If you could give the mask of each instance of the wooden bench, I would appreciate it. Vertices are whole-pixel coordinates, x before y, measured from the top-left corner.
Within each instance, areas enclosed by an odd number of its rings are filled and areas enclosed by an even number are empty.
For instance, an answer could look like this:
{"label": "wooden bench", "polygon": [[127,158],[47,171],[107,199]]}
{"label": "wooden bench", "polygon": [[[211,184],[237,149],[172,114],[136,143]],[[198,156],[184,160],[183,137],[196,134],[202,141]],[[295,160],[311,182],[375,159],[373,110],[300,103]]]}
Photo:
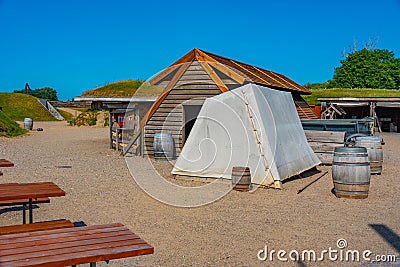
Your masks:
{"label": "wooden bench", "polygon": [[[26,222],[26,208],[29,203],[29,199],[14,199],[12,200],[4,200],[0,201],[0,207],[5,206],[15,206],[22,205],[24,206],[23,211],[23,221],[24,225]],[[32,199],[32,204],[37,204],[50,203],[50,199],[47,197],[42,197],[40,198]],[[6,183],[10,185],[14,184],[18,184],[16,183]]]}
{"label": "wooden bench", "polygon": [[[29,199],[24,199],[18,200],[20,199],[17,199],[13,200],[8,200],[0,201],[0,206],[6,206],[23,205],[28,205],[29,203]],[[50,203],[50,198],[46,197],[42,197],[44,198],[37,198],[32,200],[32,204],[39,204],[46,203]]]}
{"label": "wooden bench", "polygon": [[0,167],[13,167],[14,165],[15,164],[5,159],[0,159]]}
{"label": "wooden bench", "polygon": [[[12,200],[1,200],[0,202],[0,206],[6,206],[23,205],[28,205],[29,203],[29,199],[14,199]],[[46,203],[50,203],[50,199],[47,197],[42,197],[40,198],[32,199],[32,204],[39,204]],[[1,184],[4,185],[15,185],[19,183],[7,183],[5,184]]]}
{"label": "wooden bench", "polygon": [[[52,182],[39,182],[37,183],[18,183],[4,184],[0,184],[0,201],[5,201],[7,202],[17,200],[17,201],[22,200],[28,199],[29,223],[33,223],[33,205],[34,201],[43,198],[54,197],[65,196],[65,192],[55,184]],[[23,220],[25,224],[26,218],[24,215]]]}
{"label": "wooden bench", "polygon": [[0,235],[11,234],[22,233],[38,231],[65,228],[74,227],[74,225],[71,221],[63,219],[58,220],[50,221],[31,223],[33,224],[23,224],[19,225],[1,226],[0,229]]}
{"label": "wooden bench", "polygon": [[56,229],[14,234],[0,235],[0,266],[5,267],[33,267],[44,266],[59,267],[90,263],[90,266],[95,266],[96,262],[144,255],[154,253],[154,249],[152,246],[121,224],[109,224],[107,225],[101,225]]}

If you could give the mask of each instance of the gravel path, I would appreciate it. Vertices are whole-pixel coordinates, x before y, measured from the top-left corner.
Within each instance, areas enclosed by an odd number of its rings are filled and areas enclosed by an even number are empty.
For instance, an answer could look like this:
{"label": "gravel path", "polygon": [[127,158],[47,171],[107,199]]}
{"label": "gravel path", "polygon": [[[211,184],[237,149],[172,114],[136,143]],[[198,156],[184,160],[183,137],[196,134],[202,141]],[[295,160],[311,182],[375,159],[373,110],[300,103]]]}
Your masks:
{"label": "gravel path", "polygon": [[[153,255],[112,261],[109,266],[291,266],[298,264],[290,261],[286,263],[279,261],[274,253],[274,260],[262,262],[257,259],[257,253],[267,245],[269,249],[291,251],[315,250],[319,253],[325,249],[337,249],[336,243],[341,237],[347,241],[347,249],[363,251],[370,250],[375,254],[400,254],[400,196],[399,169],[400,134],[384,134],[384,170],[381,176],[372,176],[369,198],[362,200],[340,199],[331,194],[332,180],[330,173],[306,189],[299,195],[296,191],[318,176],[317,175],[284,183],[284,190],[259,189],[252,193],[232,191],[218,201],[196,208],[178,208],[161,203],[143,192],[132,177],[123,157],[113,150],[109,149],[108,128],[92,127],[70,127],[64,122],[34,122],[34,128],[41,127],[43,132],[32,131],[26,136],[9,139],[0,137],[0,157],[14,161],[15,167],[2,169],[5,175],[0,178],[2,182],[28,182],[53,181],[66,191],[66,197],[52,198],[50,204],[43,204],[34,211],[35,221],[65,218],[77,222],[81,221],[89,225],[121,222],[156,248]],[[22,222],[22,212],[0,208],[0,225],[16,224]],[[362,266],[361,262],[354,263],[330,262],[327,255],[324,262],[305,261],[298,266]],[[392,230],[390,244],[372,228]],[[172,166],[165,162],[157,162],[155,167],[167,176]],[[176,183],[185,186],[198,186],[196,182],[177,181]],[[131,159],[138,165],[144,160],[138,156]],[[146,170],[137,170],[142,176]],[[330,167],[319,167],[321,171]],[[97,266],[107,266],[104,262]],[[182,197],[177,193],[176,198]]]}

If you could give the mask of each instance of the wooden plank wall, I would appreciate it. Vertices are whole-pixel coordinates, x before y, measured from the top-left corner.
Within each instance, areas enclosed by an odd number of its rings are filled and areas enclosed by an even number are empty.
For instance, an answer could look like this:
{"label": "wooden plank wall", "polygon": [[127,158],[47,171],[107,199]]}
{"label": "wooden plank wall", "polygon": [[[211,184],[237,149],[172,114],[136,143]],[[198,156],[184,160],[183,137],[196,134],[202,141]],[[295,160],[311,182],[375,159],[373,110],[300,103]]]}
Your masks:
{"label": "wooden plank wall", "polygon": [[333,156],[335,147],[343,147],[345,140],[345,132],[327,131],[319,131],[305,130],[305,135],[306,133],[307,140],[314,152],[318,157],[323,164],[327,165],[331,165],[333,160]]}
{"label": "wooden plank wall", "polygon": [[[144,139],[145,149],[144,156],[154,156],[153,143],[154,134],[162,132],[171,133],[175,141],[176,155],[178,157],[183,146],[182,133],[182,129],[184,125],[183,108],[182,104],[186,101],[195,98],[203,98],[203,99],[214,96],[221,93],[221,92],[213,81],[208,75],[198,61],[193,61],[186,71],[178,81],[167,97],[166,97],[145,127],[145,132]],[[166,81],[160,81],[160,84],[166,84]],[[230,79],[229,83],[235,82]]]}

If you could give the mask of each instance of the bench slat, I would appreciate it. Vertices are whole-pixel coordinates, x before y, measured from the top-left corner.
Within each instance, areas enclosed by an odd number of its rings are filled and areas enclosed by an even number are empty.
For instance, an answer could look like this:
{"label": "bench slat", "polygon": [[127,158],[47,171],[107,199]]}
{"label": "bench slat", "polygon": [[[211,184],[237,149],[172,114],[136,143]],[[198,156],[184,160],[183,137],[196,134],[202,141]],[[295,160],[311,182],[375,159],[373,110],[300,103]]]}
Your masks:
{"label": "bench slat", "polygon": [[[47,251],[51,250],[51,254],[62,254],[62,252],[75,247],[78,245],[87,244],[96,245],[95,249],[96,248],[101,247],[103,243],[124,242],[128,240],[130,244],[142,244],[146,243],[138,237],[133,237],[130,235],[125,234],[125,235],[112,236],[108,235],[101,238],[99,237],[92,239],[81,241],[83,240],[71,240],[67,242],[61,242],[50,244],[45,243],[47,242],[41,242],[39,247],[36,242],[34,247],[30,246],[16,247],[6,248],[1,250],[1,256],[2,258],[9,255],[33,253],[39,253],[43,251]],[[90,250],[88,246],[86,250]]]}
{"label": "bench slat", "polygon": [[63,228],[74,227],[73,223],[68,220],[63,219],[59,220],[51,221],[40,222],[29,224],[16,225],[4,226],[0,227],[0,235],[12,234],[38,231],[47,230],[58,229]]}
{"label": "bench slat", "polygon": [[[8,206],[29,204],[29,199],[15,199],[13,200],[6,200],[0,201],[0,206]],[[32,200],[32,204],[39,204],[46,203],[50,203],[50,198],[46,197],[41,197],[43,198],[37,198]]]}
{"label": "bench slat", "polygon": [[[37,246],[42,246],[49,245],[56,246],[60,243],[66,243],[78,241],[81,242],[91,242],[95,240],[106,238],[111,236],[116,237],[124,237],[128,236],[131,238],[136,239],[140,238],[136,235],[132,235],[124,231],[119,231],[115,232],[108,232],[95,234],[91,234],[79,235],[81,234],[73,235],[59,235],[60,237],[55,236],[51,235],[42,236],[37,236],[34,238],[24,238],[33,243]],[[5,243],[0,245],[0,251],[4,252],[5,250],[12,249],[14,250],[29,247],[29,243],[28,245],[27,242],[15,241],[10,240],[10,243]],[[25,235],[27,237],[34,233],[39,233],[37,232],[30,232]]]}
{"label": "bench slat", "polygon": [[10,184],[0,184],[0,200],[24,199],[29,198],[53,197],[65,196],[65,192],[55,184],[51,182],[42,182],[38,183],[32,183]]}

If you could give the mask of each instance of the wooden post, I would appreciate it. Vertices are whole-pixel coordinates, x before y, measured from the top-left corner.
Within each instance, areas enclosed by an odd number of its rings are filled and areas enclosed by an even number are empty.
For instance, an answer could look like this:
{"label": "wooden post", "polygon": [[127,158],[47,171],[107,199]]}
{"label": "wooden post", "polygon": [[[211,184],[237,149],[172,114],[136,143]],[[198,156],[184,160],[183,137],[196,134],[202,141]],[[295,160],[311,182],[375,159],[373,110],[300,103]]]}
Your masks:
{"label": "wooden post", "polygon": [[113,147],[112,132],[112,127],[113,123],[112,118],[112,113],[110,109],[109,111],[109,126],[110,142],[110,146],[111,150],[113,148],[112,145]]}
{"label": "wooden post", "polygon": [[144,153],[145,149],[145,133],[146,127],[144,127],[140,130],[142,131],[140,138],[141,146],[141,153],[143,159],[145,157]]}
{"label": "wooden post", "polygon": [[375,102],[369,102],[370,110],[370,115],[368,116],[373,117],[374,117],[375,112],[375,108],[376,104]]}

